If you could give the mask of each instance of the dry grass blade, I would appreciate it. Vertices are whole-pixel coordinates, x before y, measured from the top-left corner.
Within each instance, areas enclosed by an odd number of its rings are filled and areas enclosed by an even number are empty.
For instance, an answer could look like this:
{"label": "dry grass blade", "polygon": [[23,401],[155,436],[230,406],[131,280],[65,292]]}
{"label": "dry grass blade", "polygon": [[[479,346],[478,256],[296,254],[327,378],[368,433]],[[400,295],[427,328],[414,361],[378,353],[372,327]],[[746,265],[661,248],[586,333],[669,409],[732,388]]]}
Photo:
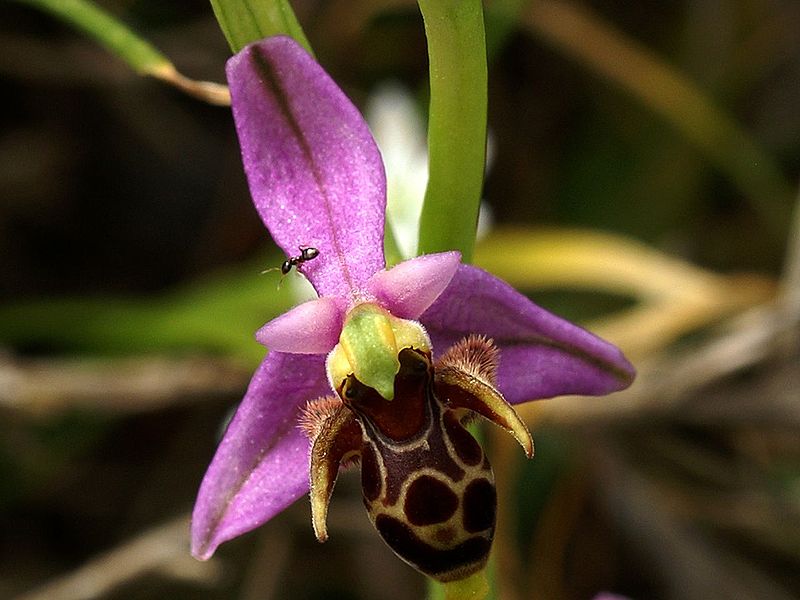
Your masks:
{"label": "dry grass blade", "polygon": [[167,65],[162,65],[149,71],[148,74],[175,87],[189,95],[213,105],[222,106],[230,106],[231,100],[229,88],[225,85],[213,82],[193,80],[178,72],[171,64]]}
{"label": "dry grass blade", "polygon": [[0,407],[40,415],[51,415],[78,408],[122,414],[156,410],[171,405],[237,394],[243,390],[249,376],[249,372],[232,361],[205,357],[174,358],[168,357],[146,357],[111,359],[28,359],[16,361],[0,354]]}

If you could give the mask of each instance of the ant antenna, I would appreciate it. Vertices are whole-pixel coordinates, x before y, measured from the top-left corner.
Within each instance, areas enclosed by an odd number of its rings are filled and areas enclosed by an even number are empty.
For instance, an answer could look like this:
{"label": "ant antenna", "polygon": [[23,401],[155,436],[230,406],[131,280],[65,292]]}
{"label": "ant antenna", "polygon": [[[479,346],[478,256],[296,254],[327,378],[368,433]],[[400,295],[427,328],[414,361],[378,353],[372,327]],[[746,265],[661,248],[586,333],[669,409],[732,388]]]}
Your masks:
{"label": "ant antenna", "polygon": [[263,274],[277,270],[281,270],[281,278],[278,284],[278,288],[279,290],[284,277],[294,268],[298,269],[306,262],[312,260],[318,256],[319,256],[320,252],[317,248],[308,246],[299,246],[300,253],[299,255],[290,257],[283,262],[280,267],[272,267],[261,272]]}

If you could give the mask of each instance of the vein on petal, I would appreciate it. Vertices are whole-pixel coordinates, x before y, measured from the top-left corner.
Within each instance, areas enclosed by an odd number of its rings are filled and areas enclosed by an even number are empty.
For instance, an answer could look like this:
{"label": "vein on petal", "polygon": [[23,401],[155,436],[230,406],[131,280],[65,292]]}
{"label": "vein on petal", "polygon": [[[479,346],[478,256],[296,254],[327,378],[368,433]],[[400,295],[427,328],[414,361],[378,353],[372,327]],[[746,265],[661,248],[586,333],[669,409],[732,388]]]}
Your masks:
{"label": "vein on petal", "polygon": [[[635,376],[633,372],[604,359],[586,350],[545,337],[535,336],[528,336],[508,338],[493,336],[494,341],[502,348],[527,346],[528,345],[552,348],[574,357],[609,374],[627,386],[632,382]],[[623,357],[619,360],[627,362]]]}
{"label": "vein on petal", "polygon": [[269,87],[274,91],[274,95],[287,122],[291,128],[299,144],[319,192],[328,222],[329,230],[335,254],[339,263],[342,275],[347,286],[351,291],[351,296],[356,296],[357,290],[350,273],[343,249],[335,228],[331,202],[320,172],[314,159],[311,147],[302,129],[293,112],[286,92],[276,70],[262,46],[255,45],[252,55],[254,66],[268,83]]}

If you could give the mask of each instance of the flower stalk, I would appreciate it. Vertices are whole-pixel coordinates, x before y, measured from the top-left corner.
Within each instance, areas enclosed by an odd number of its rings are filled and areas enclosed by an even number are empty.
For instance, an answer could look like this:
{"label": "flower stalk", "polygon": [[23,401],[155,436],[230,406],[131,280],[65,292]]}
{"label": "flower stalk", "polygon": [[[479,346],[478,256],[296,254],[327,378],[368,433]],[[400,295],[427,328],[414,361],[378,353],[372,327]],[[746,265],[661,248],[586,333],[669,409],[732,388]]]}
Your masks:
{"label": "flower stalk", "polygon": [[[458,249],[466,263],[472,260],[486,157],[487,99],[487,70],[485,28],[481,0],[419,0],[418,4],[423,15],[428,46],[430,77],[430,104],[428,129],[429,179],[420,220],[418,251],[422,253]],[[458,600],[462,598],[486,598],[490,591],[482,571],[483,588],[467,590],[463,585],[443,584],[429,578],[429,594],[430,598],[441,597],[443,590],[448,600]]]}

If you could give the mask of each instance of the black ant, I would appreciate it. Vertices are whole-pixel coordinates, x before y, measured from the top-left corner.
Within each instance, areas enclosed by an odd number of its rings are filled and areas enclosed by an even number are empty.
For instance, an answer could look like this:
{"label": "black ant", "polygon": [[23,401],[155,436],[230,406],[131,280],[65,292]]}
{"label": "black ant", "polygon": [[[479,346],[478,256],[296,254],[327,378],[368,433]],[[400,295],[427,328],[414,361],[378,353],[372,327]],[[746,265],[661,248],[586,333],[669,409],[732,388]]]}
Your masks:
{"label": "black ant", "polygon": [[312,260],[318,256],[319,256],[320,252],[317,248],[300,246],[299,249],[301,251],[299,255],[290,257],[282,263],[281,267],[273,267],[262,272],[261,274],[280,269],[282,277],[289,273],[293,267],[298,268],[308,261]]}
{"label": "black ant", "polygon": [[299,246],[300,255],[289,258],[283,262],[280,268],[282,275],[287,275],[293,267],[298,267],[307,262],[317,257],[320,253],[318,249],[314,247],[307,247]]}

